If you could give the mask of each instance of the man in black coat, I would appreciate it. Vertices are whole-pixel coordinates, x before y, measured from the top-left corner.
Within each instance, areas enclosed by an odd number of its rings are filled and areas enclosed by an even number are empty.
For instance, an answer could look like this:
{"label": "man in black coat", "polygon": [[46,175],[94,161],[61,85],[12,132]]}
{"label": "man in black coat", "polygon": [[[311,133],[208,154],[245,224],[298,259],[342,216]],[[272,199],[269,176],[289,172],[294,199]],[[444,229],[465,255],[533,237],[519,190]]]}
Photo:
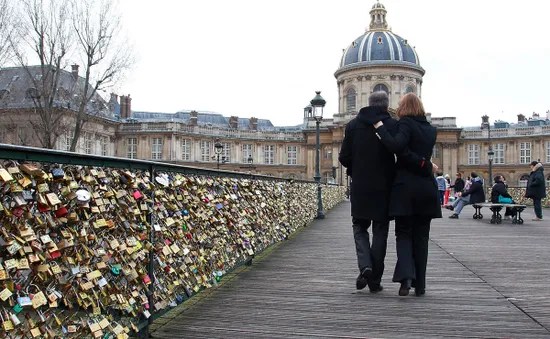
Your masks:
{"label": "man in black coat", "polygon": [[[396,121],[390,117],[388,111],[389,101],[388,96],[384,91],[373,93],[369,98],[369,107],[362,108],[356,117],[347,124],[339,158],[340,163],[347,168],[347,173],[352,177],[351,192],[351,213],[353,220],[353,232],[355,241],[358,264],[360,273],[356,281],[356,289],[364,289],[368,283],[370,291],[374,293],[383,290],[380,284],[384,269],[384,261],[386,252],[389,223],[388,212],[391,188],[396,172],[395,157],[379,140],[372,125],[375,121],[383,121],[390,131],[395,127]],[[405,150],[404,159],[419,171],[431,173],[433,163]],[[373,231],[372,248],[370,244],[368,229],[372,223]]]}
{"label": "man in black coat", "polygon": [[526,194],[526,198],[533,198],[534,208],[536,216],[533,221],[543,221],[542,208],[542,199],[546,197],[546,190],[544,176],[544,170],[542,164],[534,160],[530,165],[531,171],[527,186]]}
{"label": "man in black coat", "polygon": [[[473,204],[482,203],[486,201],[485,193],[482,180],[478,176],[476,172],[471,172],[472,183],[469,189],[459,194],[459,200],[456,209],[455,213],[448,218],[453,219],[458,219],[463,207],[469,204]],[[453,210],[455,207],[450,206],[446,208]]]}
{"label": "man in black coat", "polygon": [[454,188],[455,193],[461,192],[463,189],[464,191],[465,183],[461,176],[461,173],[457,173],[455,182],[452,186],[451,184],[451,188]]}

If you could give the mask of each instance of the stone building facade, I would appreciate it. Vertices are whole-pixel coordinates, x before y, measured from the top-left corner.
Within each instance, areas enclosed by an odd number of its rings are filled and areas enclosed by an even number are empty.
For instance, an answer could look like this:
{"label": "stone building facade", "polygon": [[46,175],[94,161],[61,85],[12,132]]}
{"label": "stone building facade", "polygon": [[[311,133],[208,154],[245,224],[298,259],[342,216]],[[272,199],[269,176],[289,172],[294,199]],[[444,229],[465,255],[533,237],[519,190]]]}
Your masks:
{"label": "stone building facade", "polygon": [[[119,96],[112,94],[108,101],[97,97],[89,108],[90,116],[78,143],[77,152],[92,154],[170,162],[199,167],[216,168],[220,159],[219,169],[303,179],[312,179],[315,173],[315,126],[310,107],[304,107],[302,124],[287,127],[275,126],[267,119],[228,117],[218,113],[186,110],[174,113],[141,112],[132,109],[132,98],[128,95]],[[425,72],[415,48],[407,40],[389,30],[386,8],[378,1],[369,12],[369,27],[344,50],[339,67],[334,74],[338,90],[338,112],[321,121],[320,173],[324,181],[346,184],[348,179],[338,161],[338,155],[344,135],[345,126],[367,102],[370,94],[381,89],[390,96],[390,111],[394,111],[403,95],[411,91],[422,97],[422,85]],[[438,129],[437,143],[433,153],[433,160],[445,174],[478,172],[484,178],[488,177],[488,148],[491,143],[495,154],[492,173],[505,175],[510,186],[523,185],[529,172],[529,162],[535,159],[550,165],[550,120],[535,114],[529,119],[520,114],[516,123],[497,121],[490,125],[491,139],[489,143],[488,117],[480,127],[458,128],[454,117],[428,117]],[[36,114],[36,108],[32,103],[32,83],[23,69],[9,68],[0,71],[0,142],[41,147],[36,135],[41,132],[34,130],[29,122]],[[59,94],[53,99],[63,116],[63,124],[70,127],[74,120],[74,108],[69,99],[82,80],[78,75],[78,68],[75,64],[70,71],[63,71]],[[68,128],[57,138],[56,149],[68,150],[72,136],[72,129]],[[214,150],[216,141],[221,143],[222,150],[219,159]]]}

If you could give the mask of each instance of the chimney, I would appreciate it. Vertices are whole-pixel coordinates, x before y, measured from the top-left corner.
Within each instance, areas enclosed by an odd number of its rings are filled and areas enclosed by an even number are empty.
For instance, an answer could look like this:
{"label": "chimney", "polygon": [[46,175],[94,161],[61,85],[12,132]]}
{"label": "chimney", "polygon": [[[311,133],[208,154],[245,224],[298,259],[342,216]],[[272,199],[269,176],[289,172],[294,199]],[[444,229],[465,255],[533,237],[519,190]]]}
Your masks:
{"label": "chimney", "polygon": [[77,81],[79,76],[79,66],[78,64],[74,64],[70,67],[72,67],[72,76],[74,81]]}
{"label": "chimney", "polygon": [[122,95],[121,97],[120,95],[120,116],[122,119],[126,119],[131,117],[131,99],[130,95],[126,96]]}
{"label": "chimney", "polygon": [[117,102],[118,102],[118,95],[114,93],[111,93],[110,96],[110,102],[114,103]]}
{"label": "chimney", "polygon": [[485,115],[483,116],[482,117],[482,125],[490,123],[489,122],[489,116]]}
{"label": "chimney", "polygon": [[525,122],[525,115],[521,114],[519,114],[517,115],[518,119],[518,123],[523,122]]}
{"label": "chimney", "polygon": [[251,117],[249,121],[249,126],[250,130],[257,131],[258,129],[258,119],[254,117]]}
{"label": "chimney", "polygon": [[197,111],[194,111],[194,110],[190,112],[190,118],[189,120],[190,124],[196,126],[198,123],[198,115]]}
{"label": "chimney", "polygon": [[238,117],[236,116],[231,116],[229,119],[229,124],[231,129],[238,129]]}

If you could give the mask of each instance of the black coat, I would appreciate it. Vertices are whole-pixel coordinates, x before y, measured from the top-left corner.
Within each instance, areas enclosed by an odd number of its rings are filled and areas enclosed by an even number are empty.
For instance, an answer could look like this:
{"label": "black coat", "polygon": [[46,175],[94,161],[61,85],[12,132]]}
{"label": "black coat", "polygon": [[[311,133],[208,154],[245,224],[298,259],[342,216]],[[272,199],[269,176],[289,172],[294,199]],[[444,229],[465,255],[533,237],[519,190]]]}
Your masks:
{"label": "black coat", "polygon": [[[380,141],[375,132],[373,124],[379,121],[383,121],[392,133],[395,129],[397,122],[391,118],[387,112],[378,107],[366,107],[361,109],[357,117],[347,124],[341,150],[339,156],[339,161],[347,170],[348,175],[352,176],[351,187],[351,213],[354,218],[380,221],[389,220],[388,211],[391,187],[395,177],[395,170],[396,166],[394,153],[389,151]],[[431,162],[425,160],[410,152],[405,152],[402,157],[409,166],[423,172],[431,173]]]}
{"label": "black coat", "polygon": [[[431,173],[419,173],[411,170],[402,157],[398,155],[396,177],[392,186],[390,205],[390,216],[406,216],[419,215],[437,218],[442,216],[438,189],[436,181]],[[437,135],[437,129],[431,126],[425,117],[404,117],[398,122],[396,134],[392,136],[385,123],[377,131],[383,143],[389,150],[398,154],[407,148],[414,154],[426,159],[431,158]]]}
{"label": "black coat", "polygon": [[491,195],[491,202],[494,203],[499,203],[499,196],[508,197],[508,198],[512,198],[510,194],[507,192],[506,185],[502,182],[496,182],[492,188]]}
{"label": "black coat", "polygon": [[460,192],[464,189],[465,185],[465,183],[463,179],[461,178],[457,178],[455,181],[454,185],[450,186],[453,188],[454,188],[455,192]]}
{"label": "black coat", "polygon": [[482,203],[486,201],[485,194],[482,181],[478,180],[474,181],[472,179],[472,183],[470,187],[470,188],[462,193],[462,197],[465,197],[470,196],[470,201],[469,199],[470,204]]}
{"label": "black coat", "polygon": [[537,166],[536,170],[531,172],[530,175],[527,186],[526,195],[527,198],[542,199],[546,197],[546,190],[544,176],[544,170],[540,162]]}

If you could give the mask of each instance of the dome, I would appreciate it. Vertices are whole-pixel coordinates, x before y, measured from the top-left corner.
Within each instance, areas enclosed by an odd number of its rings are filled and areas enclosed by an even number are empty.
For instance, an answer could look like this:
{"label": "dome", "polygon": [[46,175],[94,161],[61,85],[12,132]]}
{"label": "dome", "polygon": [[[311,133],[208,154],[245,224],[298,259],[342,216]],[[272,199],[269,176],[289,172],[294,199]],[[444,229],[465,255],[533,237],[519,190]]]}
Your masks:
{"label": "dome", "polygon": [[375,64],[390,63],[405,63],[417,66],[420,66],[419,59],[415,49],[409,45],[407,40],[389,31],[370,31],[355,39],[352,43],[345,51],[342,59],[340,67],[361,63],[371,63]]}
{"label": "dome", "polygon": [[372,8],[370,12],[371,22],[368,31],[353,41],[349,47],[345,49],[341,61],[339,71],[351,68],[362,67],[388,65],[411,67],[424,73],[423,69],[420,65],[419,58],[414,48],[409,44],[407,40],[392,32],[388,27],[386,16],[387,12],[383,4],[377,2]]}

